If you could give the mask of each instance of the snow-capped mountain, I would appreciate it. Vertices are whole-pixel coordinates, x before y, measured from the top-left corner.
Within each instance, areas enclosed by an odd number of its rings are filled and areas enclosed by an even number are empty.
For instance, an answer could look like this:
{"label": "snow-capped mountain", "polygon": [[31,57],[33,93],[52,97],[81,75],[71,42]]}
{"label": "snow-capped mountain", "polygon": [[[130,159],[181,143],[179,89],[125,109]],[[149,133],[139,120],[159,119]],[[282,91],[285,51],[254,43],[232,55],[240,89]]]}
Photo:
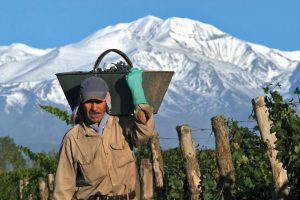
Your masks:
{"label": "snow-capped mountain", "polygon": [[[279,82],[282,86],[282,92],[288,96],[300,84],[300,51],[286,52],[246,42],[225,33],[210,25],[184,18],[171,18],[164,20],[151,16],[147,16],[131,23],[124,23],[106,27],[77,43],[50,49],[37,49],[21,44],[13,44],[9,46],[0,46],[0,106],[2,113],[0,120],[0,136],[9,135],[15,139],[16,143],[29,146],[35,150],[48,150],[52,148],[58,148],[65,132],[69,127],[55,117],[38,108],[38,104],[55,106],[71,112],[64,95],[56,78],[55,73],[75,71],[90,71],[99,54],[108,49],[114,48],[119,49],[127,54],[135,66],[148,70],[171,70],[175,73],[156,118],[157,129],[162,139],[160,144],[165,148],[172,147],[178,145],[178,140],[165,138],[177,138],[176,126],[186,123],[190,125],[194,131],[195,143],[212,147],[214,140],[209,138],[210,130],[202,131],[196,130],[210,129],[210,118],[216,115],[222,115],[245,121],[252,111],[251,104],[251,99],[262,94],[262,87],[270,82],[275,83]],[[106,66],[115,61],[121,59],[118,55],[112,53],[107,56],[105,62],[100,64]]]}

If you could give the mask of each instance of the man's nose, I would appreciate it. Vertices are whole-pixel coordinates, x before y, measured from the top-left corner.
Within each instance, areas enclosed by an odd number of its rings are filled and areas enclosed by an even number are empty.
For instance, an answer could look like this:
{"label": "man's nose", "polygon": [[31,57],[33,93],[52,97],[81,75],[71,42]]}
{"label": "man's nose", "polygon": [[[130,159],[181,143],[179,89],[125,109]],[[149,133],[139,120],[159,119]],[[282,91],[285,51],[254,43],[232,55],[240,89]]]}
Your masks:
{"label": "man's nose", "polygon": [[91,105],[91,109],[94,110],[98,109],[97,108],[97,105],[94,101]]}

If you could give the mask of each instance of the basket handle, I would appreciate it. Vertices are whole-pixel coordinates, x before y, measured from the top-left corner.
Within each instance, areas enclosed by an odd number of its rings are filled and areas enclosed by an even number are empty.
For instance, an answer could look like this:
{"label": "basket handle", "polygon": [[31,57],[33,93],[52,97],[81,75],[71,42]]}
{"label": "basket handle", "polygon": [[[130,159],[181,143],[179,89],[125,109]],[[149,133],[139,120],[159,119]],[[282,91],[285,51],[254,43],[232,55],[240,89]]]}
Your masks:
{"label": "basket handle", "polygon": [[133,66],[131,61],[126,54],[121,51],[117,49],[109,49],[105,51],[101,54],[99,56],[96,61],[94,65],[93,71],[95,74],[101,61],[104,57],[106,55],[111,52],[114,52],[119,54],[127,63],[131,68]]}

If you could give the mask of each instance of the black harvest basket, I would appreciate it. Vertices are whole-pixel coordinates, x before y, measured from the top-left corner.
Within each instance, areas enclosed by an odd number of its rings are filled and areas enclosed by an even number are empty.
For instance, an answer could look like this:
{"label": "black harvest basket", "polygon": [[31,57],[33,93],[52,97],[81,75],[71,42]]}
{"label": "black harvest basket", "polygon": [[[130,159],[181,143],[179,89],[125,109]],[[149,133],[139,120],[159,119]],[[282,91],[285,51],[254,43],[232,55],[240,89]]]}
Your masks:
{"label": "black harvest basket", "polygon": [[[75,72],[57,73],[56,75],[63,90],[63,91],[72,110],[77,104],[79,96],[79,91],[80,83],[85,79],[91,76],[98,76],[104,79],[106,82],[108,84],[111,96],[112,104],[111,115],[129,115],[133,113],[133,106],[131,93],[127,85],[126,81],[124,77],[127,73],[125,70],[121,71],[103,71],[98,69],[99,64],[106,54],[110,52],[114,52],[119,54],[126,62],[128,67],[132,67],[132,64],[129,58],[124,53],[119,50],[115,49],[108,49],[101,54],[95,62],[93,70],[90,72]],[[169,85],[172,77],[174,73],[173,71],[149,71],[145,70],[143,74],[143,87],[145,95],[149,103],[154,109],[154,113],[157,113]]]}

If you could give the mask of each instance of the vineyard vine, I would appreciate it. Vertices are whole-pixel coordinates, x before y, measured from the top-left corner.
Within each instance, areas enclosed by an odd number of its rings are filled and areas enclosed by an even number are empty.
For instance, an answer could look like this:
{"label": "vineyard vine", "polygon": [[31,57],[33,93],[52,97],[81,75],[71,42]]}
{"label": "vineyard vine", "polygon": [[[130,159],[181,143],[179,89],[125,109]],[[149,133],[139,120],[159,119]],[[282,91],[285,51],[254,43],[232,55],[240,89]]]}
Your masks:
{"label": "vineyard vine", "polygon": [[[230,145],[236,178],[236,199],[271,199],[272,189],[272,174],[265,146],[258,134],[257,130],[239,126],[238,122],[232,119],[228,119],[227,122],[229,133]],[[290,192],[290,199],[300,199],[299,183],[300,171],[300,121],[296,111],[294,101],[285,102],[279,92],[268,87],[264,88],[266,94],[266,102],[270,114],[270,118],[273,122],[271,131],[276,133],[277,138],[276,147],[278,151],[278,158],[283,164],[288,173]],[[38,199],[37,186],[38,177],[43,177],[46,181],[48,173],[54,173],[56,169],[58,152],[38,153],[32,152],[28,147],[18,146],[18,150],[31,162],[22,168],[17,168],[0,172],[0,199],[17,199],[19,180],[28,179],[29,183],[24,192],[25,196],[33,195],[33,199]],[[167,199],[188,199],[189,197],[186,178],[180,148],[170,148],[162,151],[162,155],[164,164],[164,180],[165,194]],[[223,199],[222,192],[222,186],[219,180],[220,176],[217,164],[217,154],[214,150],[203,147],[197,146],[196,150],[201,172],[201,195],[202,199]],[[70,117],[67,112],[53,107],[40,105],[40,108],[58,117],[69,125],[70,123]],[[146,158],[151,158],[151,152],[149,148],[144,146],[136,154],[137,159]],[[298,97],[300,93],[298,88],[294,91]]]}
{"label": "vineyard vine", "polygon": [[263,89],[267,95],[265,99],[269,112],[269,117],[273,123],[271,127],[271,132],[276,133],[277,140],[276,143],[276,148],[278,151],[277,158],[283,163],[283,167],[287,170],[288,178],[288,185],[290,188],[289,199],[300,199],[300,121],[299,116],[296,111],[297,106],[300,101],[300,91],[298,87],[296,88],[294,92],[298,99],[292,99],[288,102],[284,101],[282,95],[275,89],[280,89],[280,85],[278,83],[276,86],[270,85]]}

